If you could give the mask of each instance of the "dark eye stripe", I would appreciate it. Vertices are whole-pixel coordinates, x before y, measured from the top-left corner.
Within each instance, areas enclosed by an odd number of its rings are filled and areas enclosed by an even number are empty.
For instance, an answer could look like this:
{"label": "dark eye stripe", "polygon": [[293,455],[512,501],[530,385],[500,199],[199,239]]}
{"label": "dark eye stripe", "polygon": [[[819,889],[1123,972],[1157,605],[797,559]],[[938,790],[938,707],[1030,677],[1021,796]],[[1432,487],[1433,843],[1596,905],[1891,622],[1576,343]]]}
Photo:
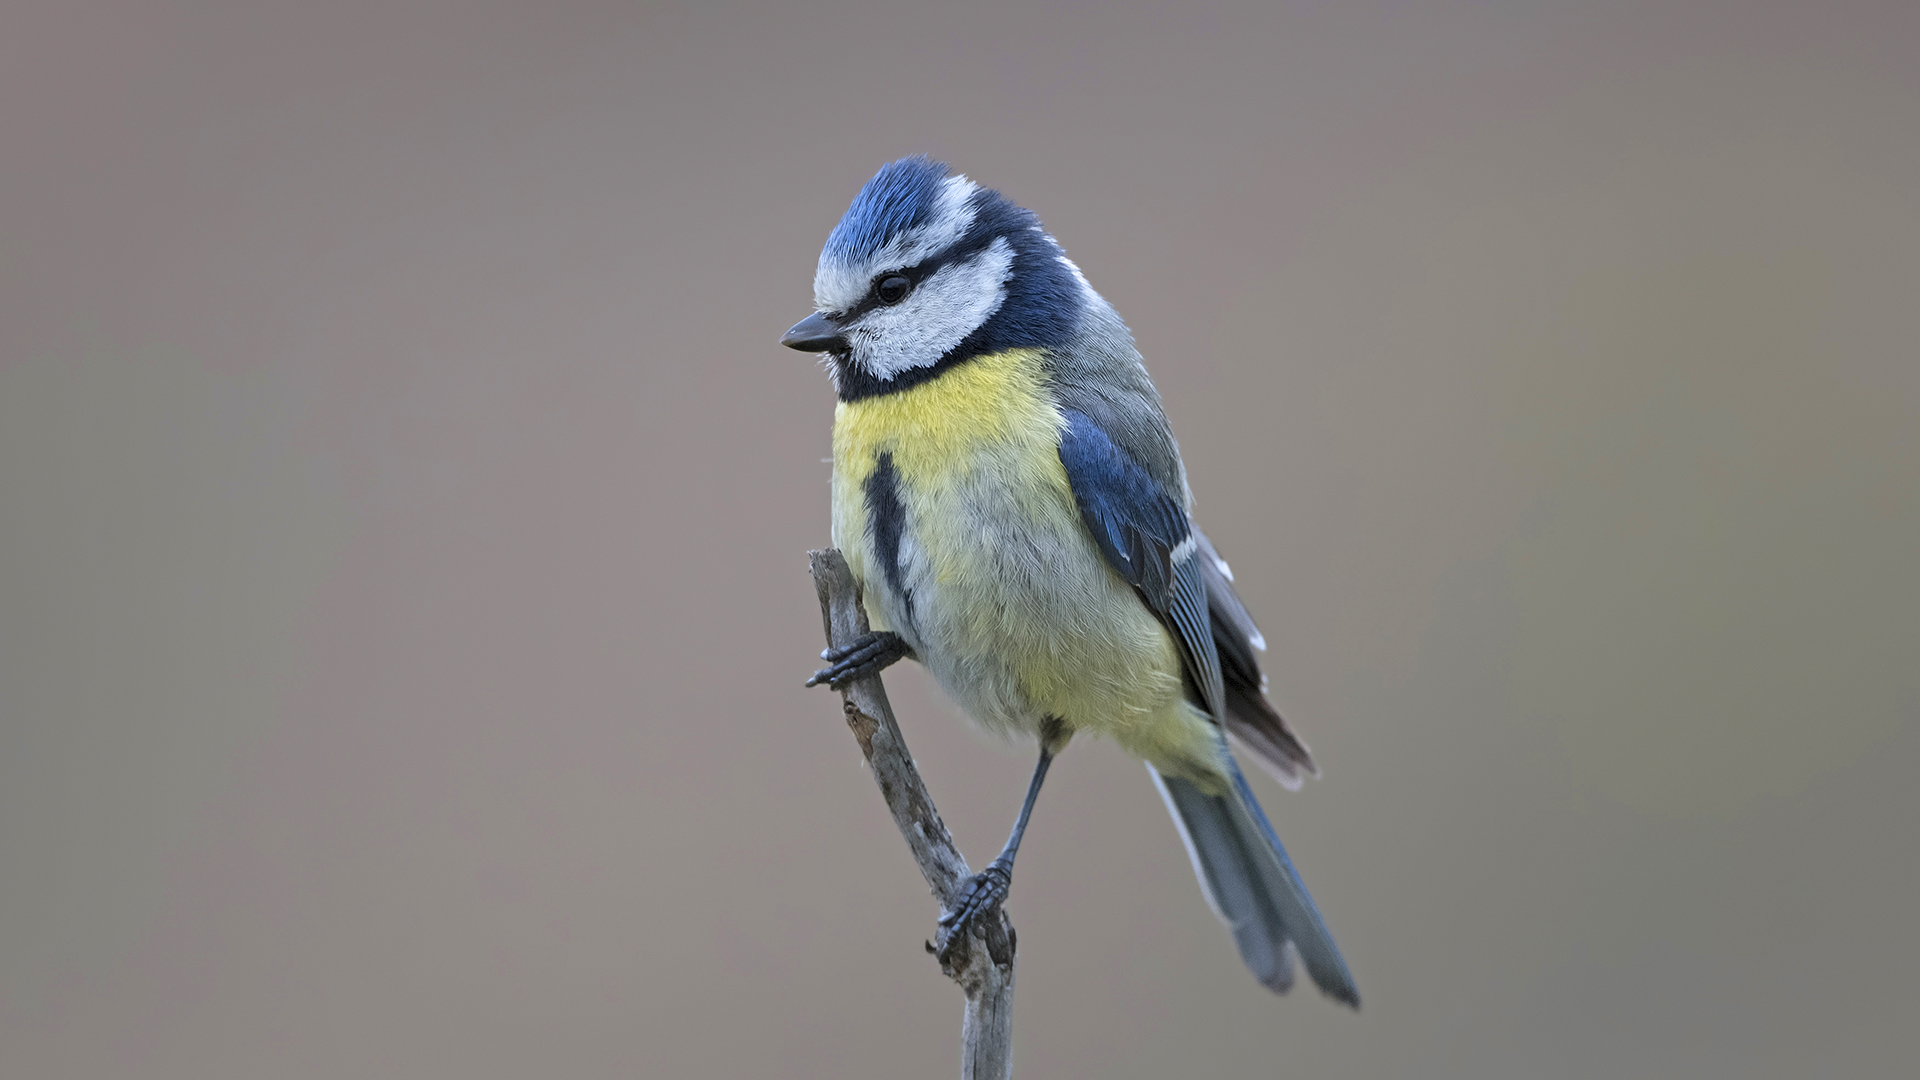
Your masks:
{"label": "dark eye stripe", "polygon": [[835,318],[844,322],[852,321],[876,307],[887,305],[877,294],[879,283],[896,276],[905,277],[909,282],[910,290],[947,265],[966,261],[984,251],[1000,236],[1000,232],[976,229],[947,249],[926,259],[915,265],[886,271],[876,276],[867,292],[860,301],[843,311],[835,313]]}

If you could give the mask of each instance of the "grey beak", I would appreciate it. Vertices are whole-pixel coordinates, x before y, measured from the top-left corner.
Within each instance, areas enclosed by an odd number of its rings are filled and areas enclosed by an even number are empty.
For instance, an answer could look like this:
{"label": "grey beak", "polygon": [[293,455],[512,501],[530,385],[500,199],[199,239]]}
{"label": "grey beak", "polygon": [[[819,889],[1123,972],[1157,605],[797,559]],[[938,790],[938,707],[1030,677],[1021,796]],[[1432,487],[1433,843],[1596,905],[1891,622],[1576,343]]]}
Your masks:
{"label": "grey beak", "polygon": [[846,343],[839,327],[823,314],[815,313],[790,328],[780,340],[781,344],[799,351],[815,353],[845,348]]}

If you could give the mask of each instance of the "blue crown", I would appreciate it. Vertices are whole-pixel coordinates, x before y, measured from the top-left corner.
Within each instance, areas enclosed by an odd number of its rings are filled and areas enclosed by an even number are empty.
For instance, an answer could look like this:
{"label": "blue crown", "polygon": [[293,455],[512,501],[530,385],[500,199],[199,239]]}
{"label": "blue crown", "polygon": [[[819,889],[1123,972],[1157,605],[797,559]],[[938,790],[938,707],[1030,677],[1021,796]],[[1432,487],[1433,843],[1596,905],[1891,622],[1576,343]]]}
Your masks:
{"label": "blue crown", "polygon": [[941,183],[950,173],[949,167],[922,154],[897,160],[881,168],[862,188],[839,223],[833,228],[824,247],[822,259],[854,265],[875,255],[889,239],[903,231],[926,223],[933,211]]}

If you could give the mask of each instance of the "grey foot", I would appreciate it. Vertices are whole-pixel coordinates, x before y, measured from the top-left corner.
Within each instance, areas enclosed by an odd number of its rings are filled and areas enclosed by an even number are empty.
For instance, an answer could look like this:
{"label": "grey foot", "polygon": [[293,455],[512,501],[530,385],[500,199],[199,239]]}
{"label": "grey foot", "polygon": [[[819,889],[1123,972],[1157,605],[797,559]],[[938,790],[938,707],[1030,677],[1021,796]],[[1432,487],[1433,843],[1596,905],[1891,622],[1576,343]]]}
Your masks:
{"label": "grey foot", "polygon": [[866,633],[847,645],[822,651],[821,658],[830,662],[831,666],[816,671],[804,684],[809,687],[825,684],[836,690],[843,689],[848,683],[877,673],[912,653],[911,648],[899,635],[889,631]]}
{"label": "grey foot", "polygon": [[949,930],[947,940],[951,942],[965,935],[970,926],[998,910],[1010,891],[1011,862],[996,858],[982,872],[972,875],[963,883],[953,908],[939,918],[939,925]]}

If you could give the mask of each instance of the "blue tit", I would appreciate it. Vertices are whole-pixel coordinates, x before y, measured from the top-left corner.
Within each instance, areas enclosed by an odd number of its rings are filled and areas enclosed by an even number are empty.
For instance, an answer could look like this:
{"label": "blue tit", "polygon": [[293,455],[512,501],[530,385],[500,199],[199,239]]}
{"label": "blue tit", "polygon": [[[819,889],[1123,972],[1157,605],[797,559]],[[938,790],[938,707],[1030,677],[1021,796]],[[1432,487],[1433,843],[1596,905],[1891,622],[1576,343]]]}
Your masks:
{"label": "blue tit", "polygon": [[1228,732],[1288,788],[1317,771],[1308,750],[1266,700],[1255,654],[1265,643],[1231,585],[1229,568],[1190,519],[1191,494],[1171,428],[1127,327],[1030,211],[922,156],[887,164],[862,189],[823,245],[814,280],[815,313],[789,329],[781,343],[822,357],[838,397],[832,435],[832,535],[861,588],[874,633],[822,656],[831,663],[808,683],[836,686],[912,657],[985,729],[1035,735],[1040,758],[1003,852],[967,883],[941,923],[958,928],[999,906],[1007,894],[1015,857],[1050,762],[1079,731],[1107,737],[1143,761],[1175,821],[1206,897],[1259,982],[1279,993],[1290,989],[1296,953],[1321,992],[1357,1008],[1356,986],[1334,940],[1233,757]]}

